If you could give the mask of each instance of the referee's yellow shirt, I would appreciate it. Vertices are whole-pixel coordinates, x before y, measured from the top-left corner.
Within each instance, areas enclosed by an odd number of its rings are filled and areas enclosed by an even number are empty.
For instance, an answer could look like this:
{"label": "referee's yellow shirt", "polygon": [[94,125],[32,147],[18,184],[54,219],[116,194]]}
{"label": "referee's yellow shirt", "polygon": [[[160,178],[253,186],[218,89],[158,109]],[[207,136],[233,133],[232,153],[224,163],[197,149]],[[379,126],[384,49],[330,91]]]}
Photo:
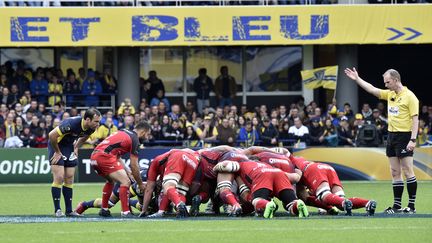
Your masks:
{"label": "referee's yellow shirt", "polygon": [[385,90],[380,90],[380,99],[387,100],[388,104],[388,132],[411,132],[412,126],[412,116],[418,115],[419,109],[419,102],[417,98],[414,93],[404,86],[402,91],[397,95],[395,91]]}

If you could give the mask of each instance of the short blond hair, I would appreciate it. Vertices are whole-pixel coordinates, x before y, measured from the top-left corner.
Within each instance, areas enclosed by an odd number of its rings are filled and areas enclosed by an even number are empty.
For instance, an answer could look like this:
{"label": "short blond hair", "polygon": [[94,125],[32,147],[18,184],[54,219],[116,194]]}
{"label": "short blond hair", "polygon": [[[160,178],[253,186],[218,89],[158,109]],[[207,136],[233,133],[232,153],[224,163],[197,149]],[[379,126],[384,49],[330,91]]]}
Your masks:
{"label": "short blond hair", "polygon": [[401,77],[398,71],[394,69],[389,69],[382,75],[384,76],[388,74],[388,76],[389,74],[391,78],[396,80],[400,82],[401,82]]}

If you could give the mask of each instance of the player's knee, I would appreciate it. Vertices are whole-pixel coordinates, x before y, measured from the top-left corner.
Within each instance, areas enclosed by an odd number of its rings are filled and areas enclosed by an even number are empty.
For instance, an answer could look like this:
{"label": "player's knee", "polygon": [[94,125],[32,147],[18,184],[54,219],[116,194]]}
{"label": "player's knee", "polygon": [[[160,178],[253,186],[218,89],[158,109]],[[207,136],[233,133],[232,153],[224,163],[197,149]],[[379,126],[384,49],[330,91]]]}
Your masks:
{"label": "player's knee", "polygon": [[232,184],[232,182],[230,181],[220,181],[222,182],[218,182],[216,190],[216,194],[218,194],[223,191],[226,190],[231,190]]}
{"label": "player's knee", "polygon": [[330,189],[328,188],[323,188],[319,190],[316,192],[317,198],[322,202],[330,193],[331,195]]}
{"label": "player's knee", "polygon": [[177,184],[176,188],[178,193],[183,195],[186,196],[186,195],[189,190],[189,186],[181,184]]}
{"label": "player's knee", "polygon": [[180,180],[176,177],[178,176],[169,175],[165,175],[163,179],[162,186],[164,189],[165,192],[168,188],[172,188],[172,187],[176,188],[179,181]]}

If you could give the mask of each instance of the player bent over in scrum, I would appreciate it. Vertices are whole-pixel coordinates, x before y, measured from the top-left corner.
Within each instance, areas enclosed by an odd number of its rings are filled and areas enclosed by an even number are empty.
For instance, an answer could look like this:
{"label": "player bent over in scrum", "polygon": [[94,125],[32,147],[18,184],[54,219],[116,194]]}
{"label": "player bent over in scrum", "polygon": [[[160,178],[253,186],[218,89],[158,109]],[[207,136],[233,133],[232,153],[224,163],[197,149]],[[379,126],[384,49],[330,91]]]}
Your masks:
{"label": "player bent over in scrum", "polygon": [[291,156],[290,159],[296,167],[300,169],[303,173],[301,180],[297,185],[298,189],[302,188],[301,184],[308,189],[310,193],[323,203],[327,205],[334,206],[341,210],[345,211],[347,215],[352,216],[352,209],[366,208],[368,215],[374,215],[376,207],[376,201],[356,197],[347,199],[345,199],[345,194],[343,190],[343,187],[339,179],[335,170],[330,165],[308,161],[301,157],[297,157]]}
{"label": "player bent over in scrum", "polygon": [[151,128],[149,124],[141,120],[135,127],[133,131],[126,130],[122,130],[109,136],[96,147],[91,156],[91,162],[95,170],[98,174],[106,179],[106,183],[103,189],[101,211],[100,209],[99,215],[103,217],[111,217],[111,214],[109,210],[109,199],[114,186],[114,182],[120,182],[119,195],[121,203],[121,217],[131,217],[132,215],[129,208],[129,189],[131,182],[124,167],[125,166],[121,156],[127,153],[130,153],[130,165],[133,177],[137,183],[138,187],[141,191],[145,191],[145,186],[141,178],[138,163],[138,152],[140,144],[140,140],[146,138],[150,132]]}
{"label": "player bent over in scrum", "polygon": [[[148,182],[144,195],[144,199],[142,211],[139,217],[145,217],[148,213],[148,205],[153,193],[158,175],[162,177],[162,182],[163,196],[160,205],[160,211],[166,208],[169,202],[169,201],[173,202],[177,210],[177,217],[187,217],[188,215],[187,209],[185,204],[186,202],[186,195],[193,180],[197,169],[199,165],[199,160],[198,155],[195,151],[188,149],[173,149],[168,152],[158,156],[154,159],[149,169]],[[156,216],[163,216],[162,212]]]}
{"label": "player bent over in scrum", "polygon": [[271,198],[273,195],[281,200],[285,209],[293,215],[298,215],[298,217],[308,217],[309,215],[307,208],[303,201],[297,199],[293,187],[285,173],[279,169],[271,167],[270,165],[253,161],[244,161],[239,163],[234,161],[224,161],[217,164],[214,168],[215,171],[222,172],[231,172],[240,177],[251,190],[252,196],[251,202],[255,208],[256,213],[263,215],[264,218],[272,218],[277,208],[276,203]]}

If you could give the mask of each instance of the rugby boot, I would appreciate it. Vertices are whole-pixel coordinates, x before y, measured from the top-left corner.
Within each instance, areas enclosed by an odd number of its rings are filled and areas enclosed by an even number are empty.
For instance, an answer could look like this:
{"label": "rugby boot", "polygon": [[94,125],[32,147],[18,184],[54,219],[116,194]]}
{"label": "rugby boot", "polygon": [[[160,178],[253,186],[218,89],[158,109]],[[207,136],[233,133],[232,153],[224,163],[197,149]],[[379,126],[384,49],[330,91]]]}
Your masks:
{"label": "rugby boot", "polygon": [[65,217],[65,214],[61,211],[63,210],[59,209],[55,212],[55,217]]}
{"label": "rugby boot", "polygon": [[371,200],[367,203],[366,207],[366,211],[368,216],[374,216],[377,205],[377,202],[375,200]]}
{"label": "rugby boot", "polygon": [[99,216],[104,217],[112,217],[110,210],[100,209],[99,214]]}
{"label": "rugby boot", "polygon": [[306,205],[302,200],[298,199],[297,202],[298,217],[300,218],[309,217],[309,213]]}
{"label": "rugby boot", "polygon": [[266,205],[263,215],[264,218],[273,218],[274,214],[275,210],[276,212],[277,207],[276,203],[272,200],[270,201],[266,204]]}
{"label": "rugby boot", "polygon": [[343,206],[345,213],[346,211],[345,215],[350,216],[352,216],[352,209],[353,205],[351,201],[347,199],[345,199],[343,203]]}
{"label": "rugby boot", "polygon": [[197,195],[193,197],[191,201],[191,206],[189,211],[190,215],[196,217],[199,213],[199,209],[201,202],[201,196]]}
{"label": "rugby boot", "polygon": [[177,206],[177,213],[176,217],[179,218],[184,218],[188,217],[188,214],[186,206],[183,202],[180,202]]}

